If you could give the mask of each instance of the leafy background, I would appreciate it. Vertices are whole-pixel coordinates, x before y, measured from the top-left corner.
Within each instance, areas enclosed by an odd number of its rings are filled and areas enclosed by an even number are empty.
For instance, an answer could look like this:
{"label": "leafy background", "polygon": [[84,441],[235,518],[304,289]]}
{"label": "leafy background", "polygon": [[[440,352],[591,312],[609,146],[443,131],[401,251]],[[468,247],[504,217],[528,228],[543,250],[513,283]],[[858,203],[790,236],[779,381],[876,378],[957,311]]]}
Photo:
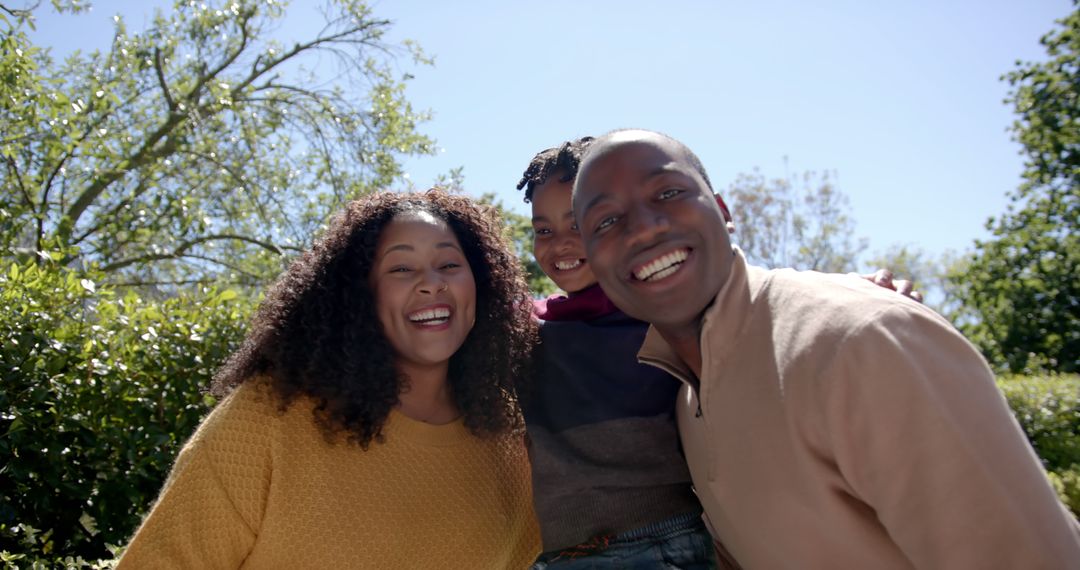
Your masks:
{"label": "leafy background", "polygon": [[[0,388],[0,560],[6,568],[108,567],[155,497],[179,448],[214,402],[206,393],[212,372],[236,346],[261,289],[317,234],[327,216],[346,201],[377,189],[410,186],[400,167],[403,158],[432,154],[435,142],[422,132],[430,112],[414,109],[405,94],[411,77],[433,63],[417,43],[386,41],[390,23],[361,1],[335,0],[321,6],[327,25],[302,42],[283,44],[271,33],[287,22],[288,4],[273,1],[181,2],[136,32],[118,18],[110,47],[56,61],[27,35],[41,9],[81,14],[87,2],[54,0],[49,5],[0,3]],[[914,247],[897,246],[872,259],[932,293],[931,304],[958,325],[1000,375],[999,385],[1048,471],[1051,483],[1074,513],[1080,513],[1080,242],[1080,9],[1074,8],[1044,36],[1045,61],[1020,63],[1004,76],[1016,116],[1012,132],[1025,154],[1025,177],[1006,210],[986,223],[992,235],[962,254],[935,260]],[[851,271],[866,245],[854,235],[849,205],[831,172],[803,172],[774,180],[757,171],[738,176],[725,191],[737,219],[741,244],[757,263],[832,271]],[[483,194],[479,196],[504,210],[506,225],[538,296],[555,290],[531,257],[530,221]],[[447,172],[440,182],[456,191],[468,191],[460,168]]]}

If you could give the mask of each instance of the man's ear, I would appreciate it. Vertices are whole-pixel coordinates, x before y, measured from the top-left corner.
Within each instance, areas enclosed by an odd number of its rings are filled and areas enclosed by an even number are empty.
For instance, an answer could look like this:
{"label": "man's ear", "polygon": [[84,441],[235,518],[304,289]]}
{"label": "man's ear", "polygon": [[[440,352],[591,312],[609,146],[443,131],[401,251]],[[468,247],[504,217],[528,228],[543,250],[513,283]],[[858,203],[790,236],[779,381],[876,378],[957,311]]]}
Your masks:
{"label": "man's ear", "polygon": [[721,210],[726,223],[726,227],[729,234],[735,233],[735,227],[731,213],[726,204],[718,193],[714,193],[714,197]]}

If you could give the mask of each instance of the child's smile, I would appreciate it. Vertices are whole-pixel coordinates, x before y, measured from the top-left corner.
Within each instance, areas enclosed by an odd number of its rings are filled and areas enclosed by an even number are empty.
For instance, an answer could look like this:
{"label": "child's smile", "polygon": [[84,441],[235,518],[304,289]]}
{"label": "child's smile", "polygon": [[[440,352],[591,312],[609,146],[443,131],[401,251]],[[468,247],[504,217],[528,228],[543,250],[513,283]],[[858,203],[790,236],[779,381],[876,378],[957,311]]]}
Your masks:
{"label": "child's smile", "polygon": [[551,176],[547,182],[534,189],[532,201],[534,240],[534,255],[544,272],[559,287],[569,293],[580,291],[595,284],[596,280],[587,261],[583,245],[573,215],[571,200],[572,182],[560,182],[557,176]]}

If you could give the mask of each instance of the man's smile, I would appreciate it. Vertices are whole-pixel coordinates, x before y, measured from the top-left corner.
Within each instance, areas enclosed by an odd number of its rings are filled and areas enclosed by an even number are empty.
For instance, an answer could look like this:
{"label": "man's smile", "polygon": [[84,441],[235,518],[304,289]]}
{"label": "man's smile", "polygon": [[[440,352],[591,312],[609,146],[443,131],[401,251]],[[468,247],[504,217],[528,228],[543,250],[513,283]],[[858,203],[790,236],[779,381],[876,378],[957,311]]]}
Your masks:
{"label": "man's smile", "polygon": [[633,269],[632,274],[633,279],[640,281],[645,281],[654,282],[665,278],[677,272],[688,258],[691,250],[688,248],[681,248],[666,253],[656,258]]}

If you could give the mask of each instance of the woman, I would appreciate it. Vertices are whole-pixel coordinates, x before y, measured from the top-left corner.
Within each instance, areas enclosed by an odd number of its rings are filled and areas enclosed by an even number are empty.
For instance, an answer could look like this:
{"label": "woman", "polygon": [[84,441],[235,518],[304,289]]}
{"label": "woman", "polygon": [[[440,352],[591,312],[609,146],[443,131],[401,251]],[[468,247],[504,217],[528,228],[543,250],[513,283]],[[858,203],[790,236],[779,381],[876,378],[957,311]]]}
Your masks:
{"label": "woman", "polygon": [[248,337],[215,378],[215,392],[227,395],[182,450],[157,502],[121,558],[119,568],[504,568],[527,567],[539,551],[539,539],[531,504],[527,459],[522,442],[520,412],[511,393],[536,336],[528,293],[517,262],[503,238],[498,217],[464,197],[431,190],[421,195],[379,194],[351,203],[331,224],[325,235],[278,280],[257,310]]}

